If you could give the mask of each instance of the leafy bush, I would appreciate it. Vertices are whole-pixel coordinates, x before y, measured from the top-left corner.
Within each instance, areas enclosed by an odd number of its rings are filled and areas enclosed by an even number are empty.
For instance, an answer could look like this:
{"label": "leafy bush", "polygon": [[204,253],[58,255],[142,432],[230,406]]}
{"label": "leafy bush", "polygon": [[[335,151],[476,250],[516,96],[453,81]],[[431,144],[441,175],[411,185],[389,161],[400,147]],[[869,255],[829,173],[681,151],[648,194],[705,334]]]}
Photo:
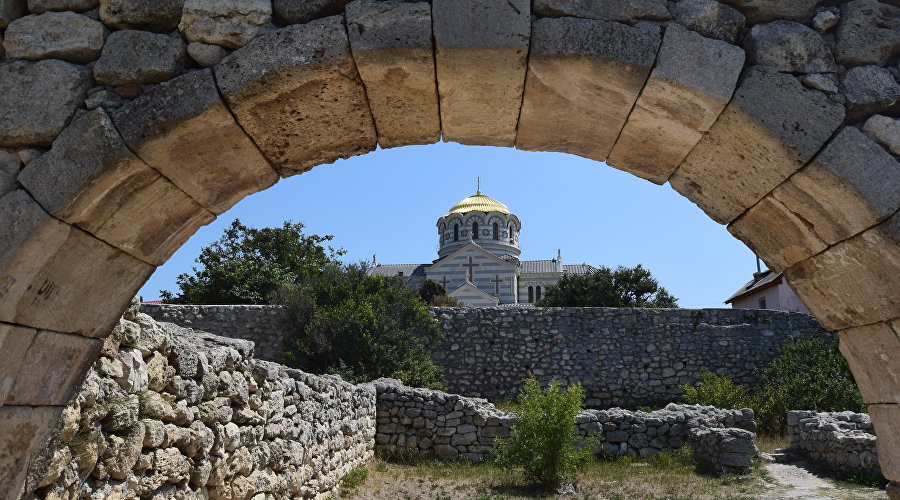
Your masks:
{"label": "leafy bush", "polygon": [[363,466],[357,466],[349,471],[340,481],[342,487],[351,489],[360,486],[368,477],[368,470]]}
{"label": "leafy bush", "polygon": [[718,408],[729,409],[735,409],[751,407],[752,403],[747,387],[735,384],[727,377],[703,370],[695,387],[685,383],[679,387],[684,394],[683,401],[688,404],[712,405]]}
{"label": "leafy bush", "polygon": [[441,284],[427,278],[419,289],[419,295],[426,304],[433,306],[455,307],[460,305],[457,300],[447,295],[445,287]]}
{"label": "leafy bush", "polygon": [[284,364],[318,374],[335,373],[354,383],[365,382],[381,377],[398,378],[408,385],[438,389],[445,388],[442,369],[433,363],[425,350],[423,342],[427,339],[435,344],[441,337],[438,323],[429,313],[425,304],[416,293],[408,289],[401,277],[368,276],[364,265],[327,265],[319,275],[305,277],[299,284],[284,285],[275,296],[284,309],[283,328],[285,339]]}
{"label": "leafy bush", "polygon": [[576,417],[582,408],[583,390],[579,385],[572,385],[562,392],[559,382],[554,380],[545,392],[533,376],[527,379],[518,397],[518,412],[519,422],[512,427],[510,440],[498,440],[496,462],[502,467],[521,469],[525,480],[548,487],[556,486],[564,480],[571,479],[574,474],[591,460],[593,447],[589,444],[576,449],[577,430]]}

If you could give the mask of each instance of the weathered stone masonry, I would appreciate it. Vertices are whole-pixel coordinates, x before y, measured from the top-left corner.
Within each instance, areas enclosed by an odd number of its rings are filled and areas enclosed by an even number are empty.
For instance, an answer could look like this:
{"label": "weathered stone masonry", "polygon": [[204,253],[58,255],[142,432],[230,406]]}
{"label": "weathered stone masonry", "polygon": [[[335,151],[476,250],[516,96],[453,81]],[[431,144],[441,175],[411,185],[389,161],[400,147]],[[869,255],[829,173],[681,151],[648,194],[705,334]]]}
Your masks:
{"label": "weathered stone masonry", "polygon": [[[756,370],[767,365],[791,333],[812,333],[827,335],[816,320],[809,315],[766,310],[752,311],[724,309],[503,308],[435,308],[431,311],[441,324],[445,339],[441,345],[431,347],[432,358],[446,369],[450,392],[502,401],[515,399],[523,379],[531,372],[544,381],[555,378],[567,383],[580,382],[585,388],[587,406],[598,408],[616,406],[633,407],[675,400],[682,394],[677,385],[696,381],[701,369],[722,373],[741,383],[756,383]],[[141,309],[158,320],[213,332],[218,335],[248,338],[266,347],[258,355],[263,358],[276,360],[281,341],[276,306],[192,306],[143,304]]]}
{"label": "weathered stone masonry", "polygon": [[826,464],[842,472],[857,470],[873,474],[881,474],[876,446],[877,441],[870,416],[866,413],[801,411],[788,411],[787,420],[787,434],[790,439],[790,450],[804,454],[814,461]]}

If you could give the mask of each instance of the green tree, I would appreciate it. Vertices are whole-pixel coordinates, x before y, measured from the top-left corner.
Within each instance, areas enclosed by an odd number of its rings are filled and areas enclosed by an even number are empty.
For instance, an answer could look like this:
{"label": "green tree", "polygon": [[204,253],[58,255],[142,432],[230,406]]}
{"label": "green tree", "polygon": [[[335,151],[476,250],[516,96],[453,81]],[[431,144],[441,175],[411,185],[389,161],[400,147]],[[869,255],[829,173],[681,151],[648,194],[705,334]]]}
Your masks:
{"label": "green tree", "polygon": [[284,284],[298,282],[308,276],[320,273],[325,266],[334,262],[345,251],[321,246],[331,240],[332,236],[307,235],[303,233],[303,224],[286,221],[281,228],[251,228],[244,225],[237,218],[225,231],[220,239],[202,250],[196,261],[201,266],[193,268],[192,273],[179,275],[176,281],[180,290],[177,295],[167,291],[160,292],[164,302],[186,304],[257,304],[268,303],[272,293]]}
{"label": "green tree", "polygon": [[419,289],[419,295],[425,303],[431,306],[454,307],[459,306],[459,302],[455,299],[447,295],[444,287],[442,284],[426,279]]}
{"label": "green tree", "polygon": [[556,285],[547,287],[544,298],[537,303],[538,306],[555,307],[627,307],[650,308],[677,308],[677,299],[661,286],[649,271],[640,265],[632,268],[620,266],[614,270],[601,265],[595,273],[581,275],[564,275]]}
{"label": "green tree", "polygon": [[401,277],[369,276],[365,265],[347,265],[329,264],[320,274],[308,276],[298,283],[284,285],[276,295],[276,299],[284,308],[283,326],[286,336],[284,363],[313,373],[336,373],[354,383],[369,381],[381,377],[390,377],[402,380],[406,385],[444,389],[443,370],[431,361],[424,347],[423,341],[437,342],[441,337],[439,324],[429,313],[426,305],[415,292],[410,290]]}

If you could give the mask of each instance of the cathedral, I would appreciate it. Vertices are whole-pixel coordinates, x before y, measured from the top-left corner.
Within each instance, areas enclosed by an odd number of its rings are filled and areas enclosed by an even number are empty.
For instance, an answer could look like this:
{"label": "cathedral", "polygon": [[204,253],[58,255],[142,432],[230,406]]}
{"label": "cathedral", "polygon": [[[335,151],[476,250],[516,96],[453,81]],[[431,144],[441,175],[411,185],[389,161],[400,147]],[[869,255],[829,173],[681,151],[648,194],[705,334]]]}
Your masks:
{"label": "cathedral", "polygon": [[375,262],[369,271],[370,275],[403,276],[411,289],[418,290],[426,279],[441,283],[449,295],[468,307],[489,307],[501,305],[532,304],[541,299],[546,287],[553,285],[565,274],[587,274],[597,270],[587,264],[563,265],[560,251],[554,260],[519,261],[521,251],[519,245],[520,221],[504,204],[481,193],[480,187],[474,195],[466,198],[455,205],[437,221],[439,241],[438,259],[429,264],[408,264],[386,265]]}

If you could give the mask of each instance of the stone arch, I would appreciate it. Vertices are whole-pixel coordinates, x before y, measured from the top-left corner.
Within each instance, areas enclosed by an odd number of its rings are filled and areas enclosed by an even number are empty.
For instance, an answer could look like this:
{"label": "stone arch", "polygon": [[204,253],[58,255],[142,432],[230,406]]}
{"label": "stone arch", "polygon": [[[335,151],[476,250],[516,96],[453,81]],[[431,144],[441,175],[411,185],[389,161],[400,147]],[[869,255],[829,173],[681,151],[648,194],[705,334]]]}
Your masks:
{"label": "stone arch", "polygon": [[[25,466],[45,444],[51,429],[122,311],[148,275],[197,229],[247,195],[320,164],[386,147],[447,141],[571,153],[601,161],[661,185],[667,182],[758,253],[772,269],[781,270],[808,307],[825,326],[840,331],[841,344],[875,422],[882,470],[895,486],[900,477],[900,170],[882,118],[868,118],[877,111],[892,112],[897,97],[866,98],[895,83],[885,67],[900,53],[894,7],[871,0],[855,0],[840,6],[841,24],[813,21],[818,2],[650,2],[612,1],[589,7],[563,0],[435,0],[428,2],[356,0],[343,13],[275,11],[276,27],[269,1],[246,2],[252,14],[232,12],[232,5],[187,0],[173,12],[102,7],[99,22],[72,12],[85,30],[59,47],[34,42],[56,15],[18,17],[25,9],[0,10],[6,53],[0,67],[0,143],[4,177],[0,187],[0,487],[0,498],[14,498],[26,487]],[[150,41],[159,44],[155,59],[146,53],[137,68],[121,54]],[[808,48],[806,57],[791,57],[779,51],[780,39]],[[834,31],[833,46],[817,32]],[[188,69],[186,38],[195,64]],[[177,27],[180,35],[158,38]],[[91,70],[81,64],[100,57]]]}

